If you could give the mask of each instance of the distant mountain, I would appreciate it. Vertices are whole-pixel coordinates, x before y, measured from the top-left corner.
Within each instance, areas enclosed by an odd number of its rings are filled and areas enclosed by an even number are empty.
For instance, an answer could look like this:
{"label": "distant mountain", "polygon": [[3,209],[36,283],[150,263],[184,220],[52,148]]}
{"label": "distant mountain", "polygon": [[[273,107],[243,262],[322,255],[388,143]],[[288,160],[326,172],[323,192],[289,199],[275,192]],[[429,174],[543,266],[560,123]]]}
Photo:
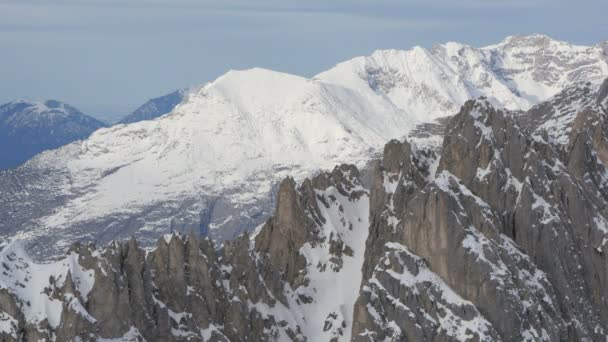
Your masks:
{"label": "distant mountain", "polygon": [[419,47],[408,50],[383,50],[374,52],[371,56],[354,58],[320,74],[315,78],[358,90],[370,88],[379,95],[388,97],[394,104],[416,118],[425,121],[454,114],[466,100],[485,96],[492,103],[510,110],[526,110],[556,94],[573,83],[601,79],[608,75],[608,41],[594,46],[577,46],[538,34],[526,36],[510,36],[498,44],[477,48],[454,42],[436,45],[430,50]]}
{"label": "distant mountain", "polygon": [[186,93],[186,90],[178,90],[169,94],[151,99],[139,107],[133,112],[118,122],[124,124],[125,124],[154,119],[159,117],[172,111],[178,104],[182,102]]}
{"label": "distant mountain", "polygon": [[[88,139],[37,156],[20,169],[0,174],[0,231],[6,235],[34,233],[29,237],[36,240],[44,235],[49,248],[39,249],[39,253],[48,253],[86,235],[100,241],[108,241],[124,235],[135,235],[152,244],[166,230],[203,232],[218,241],[231,238],[243,230],[251,229],[263,222],[271,213],[274,188],[284,177],[291,175],[299,179],[319,170],[331,168],[338,160],[361,164],[390,137],[402,137],[413,121],[383,97],[359,95],[343,87],[264,69],[252,69],[244,71],[232,71],[195,91],[172,112],[158,119],[100,129]],[[27,194],[39,196],[36,200],[12,200],[13,196],[31,196]],[[29,221],[28,227],[9,223],[21,218]],[[60,229],[60,234],[46,234]],[[55,241],[48,244],[48,237]]]}
{"label": "distant mountain", "polygon": [[51,100],[44,102],[36,102],[20,100],[0,105],[0,169],[16,167],[42,151],[56,148],[87,137],[94,131],[105,126],[104,123],[82,113],[75,108],[59,101]]}
{"label": "distant mountain", "polygon": [[444,122],[434,120],[455,114],[466,100],[483,96],[494,106],[523,111],[555,95],[572,84],[591,81],[595,84],[608,75],[608,64],[605,45],[576,46],[540,35],[510,37],[498,44],[478,49],[458,43],[446,43],[429,50],[417,48],[407,51],[378,51],[367,57],[359,57],[343,63],[310,79],[263,69],[232,71],[190,93],[175,109],[160,118],[98,130],[89,138],[40,155],[17,169],[0,173],[0,231],[3,235],[21,237],[36,256],[56,253],[75,240],[92,240],[100,243],[135,236],[145,245],[154,244],[158,236],[169,231],[194,231],[206,234],[217,242],[232,238],[243,230],[251,230],[263,223],[272,211],[276,187],[284,177],[291,176],[298,180],[341,163],[351,163],[363,168],[379,153],[387,140],[409,136],[415,145],[441,147]]}

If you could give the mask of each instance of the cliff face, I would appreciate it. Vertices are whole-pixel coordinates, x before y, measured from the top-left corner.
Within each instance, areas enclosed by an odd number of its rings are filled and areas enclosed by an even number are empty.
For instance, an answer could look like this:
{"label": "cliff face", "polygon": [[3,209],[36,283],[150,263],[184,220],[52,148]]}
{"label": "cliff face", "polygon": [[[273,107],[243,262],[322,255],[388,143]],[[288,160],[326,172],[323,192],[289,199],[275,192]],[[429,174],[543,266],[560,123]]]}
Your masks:
{"label": "cliff face", "polygon": [[[375,339],[416,340],[457,340],[467,336],[482,340],[601,340],[606,332],[606,276],[608,269],[604,252],[607,216],[605,178],[607,174],[600,152],[606,141],[605,114],[589,109],[582,110],[574,122],[567,152],[562,155],[559,148],[548,143],[539,135],[530,134],[517,124],[517,118],[492,108],[486,101],[467,102],[451,122],[445,136],[442,154],[434,180],[421,187],[410,196],[404,196],[412,185],[400,179],[413,180],[408,170],[415,164],[400,161],[401,169],[394,167],[396,160],[387,148],[371,189],[372,209],[387,216],[375,221],[373,210],[369,236],[379,236],[374,248],[366,250],[365,280],[355,310],[354,336],[361,340]],[[411,149],[405,142],[401,150]]]}
{"label": "cliff face", "polygon": [[[298,184],[288,178],[279,185],[275,215],[250,235],[245,234],[219,248],[196,236],[170,235],[160,239],[154,249],[142,250],[135,240],[110,245],[102,249],[89,245],[74,245],[65,258],[50,264],[33,263],[16,243],[5,244],[0,252],[0,336],[7,341],[55,340],[60,341],[92,341],[111,339],[126,341],[603,341],[608,333],[608,262],[605,250],[608,239],[608,111],[605,85],[582,94],[587,105],[579,108],[558,103],[524,113],[508,113],[483,100],[468,101],[447,124],[442,149],[422,149],[405,141],[390,141],[372,170],[369,190],[362,186],[358,169],[346,164]],[[566,127],[567,141],[555,138],[557,132],[542,128],[558,117]]]}

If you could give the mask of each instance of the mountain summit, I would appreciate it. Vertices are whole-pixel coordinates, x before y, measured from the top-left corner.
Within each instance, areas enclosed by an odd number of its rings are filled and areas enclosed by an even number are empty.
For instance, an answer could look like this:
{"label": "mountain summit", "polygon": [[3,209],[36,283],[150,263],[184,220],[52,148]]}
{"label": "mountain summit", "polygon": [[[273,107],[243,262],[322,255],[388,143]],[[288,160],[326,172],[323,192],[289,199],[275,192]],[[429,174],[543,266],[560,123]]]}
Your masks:
{"label": "mountain summit", "polygon": [[161,116],[170,112],[180,103],[182,102],[187,91],[185,90],[177,90],[173,92],[156,98],[151,99],[139,107],[134,111],[119,121],[119,123],[126,124],[132,123],[145,120],[151,120]]}

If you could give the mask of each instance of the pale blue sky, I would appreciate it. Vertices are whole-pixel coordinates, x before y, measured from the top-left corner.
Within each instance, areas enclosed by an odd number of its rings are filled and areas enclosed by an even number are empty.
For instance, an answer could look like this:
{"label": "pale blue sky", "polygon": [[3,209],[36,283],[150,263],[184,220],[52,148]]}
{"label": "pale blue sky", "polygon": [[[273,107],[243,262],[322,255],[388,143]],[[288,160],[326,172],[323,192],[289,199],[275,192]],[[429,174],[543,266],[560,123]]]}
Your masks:
{"label": "pale blue sky", "polygon": [[183,0],[0,0],[0,103],[17,98],[47,99],[51,98],[69,102],[85,112],[96,116],[125,114],[149,99],[177,89],[201,84],[211,80],[228,70],[259,66],[309,76],[313,75],[351,57],[370,54],[373,50],[387,48],[407,49],[415,45],[429,47],[438,42],[457,41],[479,46],[495,43],[512,34],[545,33],[555,38],[579,44],[593,44],[608,39],[608,0],[473,0],[351,1],[235,0],[231,1]]}

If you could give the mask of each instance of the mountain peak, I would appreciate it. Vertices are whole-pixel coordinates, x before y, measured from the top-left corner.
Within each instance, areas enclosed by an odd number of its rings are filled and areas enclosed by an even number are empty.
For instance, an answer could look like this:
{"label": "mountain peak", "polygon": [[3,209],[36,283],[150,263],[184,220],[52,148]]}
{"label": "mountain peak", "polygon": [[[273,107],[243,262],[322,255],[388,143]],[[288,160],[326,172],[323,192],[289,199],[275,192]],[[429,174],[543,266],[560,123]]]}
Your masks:
{"label": "mountain peak", "polygon": [[34,101],[27,99],[19,99],[0,106],[0,145],[6,144],[14,148],[0,150],[0,169],[17,166],[42,151],[56,148],[76,140],[82,139],[89,136],[92,132],[106,125],[98,120],[84,114],[75,108],[65,103],[56,100]]}
{"label": "mountain peak", "polygon": [[132,123],[147,120],[152,120],[170,112],[180,103],[184,100],[189,91],[185,89],[180,89],[168,94],[155,98],[149,100],[134,111],[122,119],[119,123],[124,124]]}
{"label": "mountain peak", "polygon": [[20,99],[0,105],[0,117],[4,117],[8,120],[22,122],[34,120],[42,120],[73,119],[83,119],[89,121],[94,121],[103,127],[104,124],[95,119],[84,114],[74,107],[64,102],[52,99],[48,100],[41,100]]}
{"label": "mountain peak", "polygon": [[204,88],[205,89],[216,87],[239,86],[251,86],[257,88],[263,88],[259,82],[282,82],[287,81],[298,82],[305,81],[306,78],[299,76],[278,71],[259,67],[244,69],[232,69],[220,76],[214,81],[207,84]]}
{"label": "mountain peak", "polygon": [[220,101],[235,108],[243,114],[256,116],[256,120],[260,120],[271,112],[275,116],[274,121],[279,117],[290,117],[294,114],[308,111],[303,109],[318,106],[328,108],[337,106],[327,93],[332,91],[325,88],[333,86],[319,81],[287,73],[261,68],[254,68],[242,70],[231,70],[213,81],[208,83],[192,93],[181,105],[191,109],[195,107],[206,106],[215,101]]}
{"label": "mountain peak", "polygon": [[552,42],[561,43],[565,43],[565,42],[557,40],[548,36],[544,34],[534,33],[535,34],[523,35],[512,35],[505,38],[499,45],[516,45],[531,46],[546,45]]}
{"label": "mountain peak", "polygon": [[412,58],[425,58],[429,56],[430,52],[426,48],[419,46],[415,46],[408,50],[388,49],[376,50],[368,57],[374,60],[380,64],[387,64],[402,63],[402,62]]}
{"label": "mountain peak", "polygon": [[42,101],[38,100],[22,99],[16,100],[0,105],[0,114],[5,114],[12,113],[13,115],[17,113],[24,116],[26,113],[32,117],[37,116],[45,116],[49,117],[64,116],[68,116],[74,114],[83,114],[73,107],[63,102],[56,100],[46,100]]}

